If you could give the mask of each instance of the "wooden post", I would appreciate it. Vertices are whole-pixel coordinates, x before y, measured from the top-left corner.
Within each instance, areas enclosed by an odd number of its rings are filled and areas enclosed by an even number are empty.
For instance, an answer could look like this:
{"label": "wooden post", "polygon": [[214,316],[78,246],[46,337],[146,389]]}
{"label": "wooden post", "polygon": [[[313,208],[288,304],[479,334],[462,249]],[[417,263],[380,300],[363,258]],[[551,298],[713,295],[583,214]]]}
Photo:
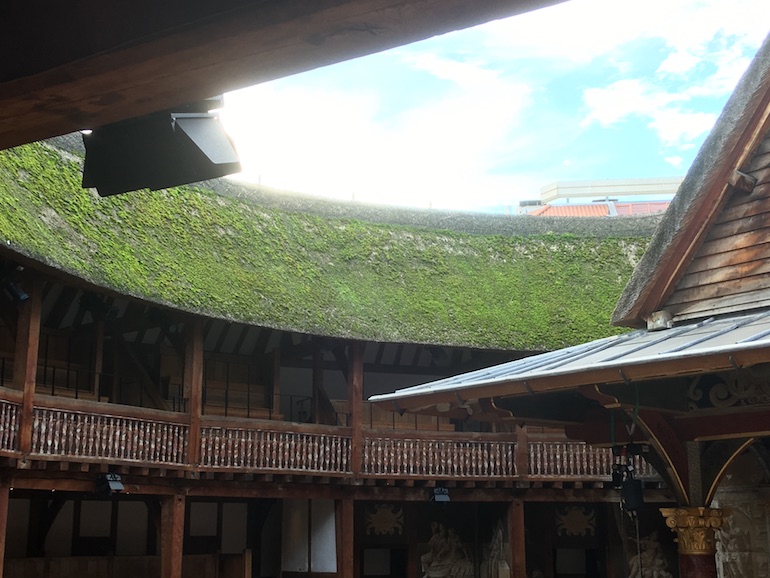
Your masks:
{"label": "wooden post", "polygon": [[313,353],[312,391],[312,401],[311,406],[312,422],[317,424],[321,423],[320,398],[323,390],[324,370],[323,364],[324,358],[324,354],[319,343],[316,343]]}
{"label": "wooden post", "polygon": [[337,553],[337,557],[338,575],[342,578],[354,578],[355,574],[355,567],[354,558],[355,554],[354,527],[354,501],[351,499],[343,499],[336,502],[336,515],[338,527],[337,536],[338,540]]}
{"label": "wooden post", "polygon": [[510,501],[508,512],[508,531],[510,547],[511,571],[512,578],[527,578],[526,569],[526,553],[525,530],[524,501],[519,499]]}
{"label": "wooden post", "polygon": [[271,385],[273,400],[270,415],[270,419],[278,419],[274,416],[281,414],[280,374],[281,364],[281,355],[280,348],[273,349]]}
{"label": "wooden post", "polygon": [[173,496],[163,497],[161,505],[161,577],[166,578],[182,578],[182,572],[185,510],[185,496],[178,494]]}
{"label": "wooden post", "polygon": [[353,475],[357,477],[362,471],[363,446],[362,441],[362,408],[363,386],[363,344],[359,342],[352,342],[349,347],[348,372],[348,401],[351,423],[350,423],[352,435],[351,442],[351,467]]}
{"label": "wooden post", "polygon": [[517,477],[526,478],[529,473],[529,456],[528,437],[526,427],[517,425],[515,429],[516,437],[516,442],[515,455],[514,457]]}
{"label": "wooden post", "polygon": [[9,508],[10,487],[6,484],[0,484],[0,577],[4,575],[4,564],[6,543],[7,527],[7,523]]}
{"label": "wooden post", "polygon": [[33,409],[39,346],[42,300],[42,282],[36,278],[31,280],[31,286],[28,291],[29,299],[20,304],[17,326],[15,359],[14,366],[14,387],[23,390],[19,444],[20,450],[23,455],[22,461],[26,462],[26,457],[31,451],[34,414]]}
{"label": "wooden post", "polygon": [[92,374],[90,388],[96,399],[100,401],[100,391],[101,375],[103,370],[104,348],[104,337],[105,325],[104,320],[100,319],[95,322],[93,340],[94,352],[91,369]]}
{"label": "wooden post", "polygon": [[189,422],[188,447],[188,463],[195,466],[199,465],[201,457],[200,452],[203,378],[203,322],[201,318],[188,319],[184,326],[186,335],[185,346],[184,375],[184,388],[185,396],[188,400]]}
{"label": "wooden post", "polygon": [[660,508],[661,512],[666,519],[666,525],[677,534],[680,578],[717,578],[716,553],[716,532],[721,526],[723,522],[723,510],[700,507],[683,507],[681,508]]}

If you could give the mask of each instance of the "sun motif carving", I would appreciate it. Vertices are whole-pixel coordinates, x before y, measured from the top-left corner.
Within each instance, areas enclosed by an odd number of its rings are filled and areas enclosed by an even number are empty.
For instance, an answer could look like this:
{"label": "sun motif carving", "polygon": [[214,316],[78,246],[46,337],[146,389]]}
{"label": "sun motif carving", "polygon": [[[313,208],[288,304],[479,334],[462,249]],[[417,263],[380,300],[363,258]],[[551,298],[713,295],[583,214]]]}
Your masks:
{"label": "sun motif carving", "polygon": [[380,503],[367,508],[365,518],[367,534],[386,535],[399,535],[403,533],[404,524],[403,520],[404,516],[402,508],[391,504]]}
{"label": "sun motif carving", "polygon": [[578,536],[595,535],[596,517],[594,510],[587,511],[586,508],[578,506],[567,506],[564,511],[557,512],[557,533],[561,535]]}

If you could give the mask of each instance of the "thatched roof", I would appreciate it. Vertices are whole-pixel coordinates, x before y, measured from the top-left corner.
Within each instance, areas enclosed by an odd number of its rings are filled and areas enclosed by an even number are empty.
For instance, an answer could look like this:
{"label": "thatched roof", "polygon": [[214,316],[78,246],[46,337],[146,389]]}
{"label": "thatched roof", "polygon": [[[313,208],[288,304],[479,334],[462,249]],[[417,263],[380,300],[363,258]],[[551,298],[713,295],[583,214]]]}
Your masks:
{"label": "thatched roof", "polygon": [[302,197],[270,194],[228,184],[210,185],[231,196],[216,195],[204,186],[138,192],[102,199],[80,187],[81,157],[50,143],[38,143],[0,152],[0,238],[5,257],[32,261],[100,288],[204,316],[305,333],[370,340],[527,350],[553,349],[613,334],[608,316],[649,238],[657,219],[548,219],[405,210],[315,201]]}

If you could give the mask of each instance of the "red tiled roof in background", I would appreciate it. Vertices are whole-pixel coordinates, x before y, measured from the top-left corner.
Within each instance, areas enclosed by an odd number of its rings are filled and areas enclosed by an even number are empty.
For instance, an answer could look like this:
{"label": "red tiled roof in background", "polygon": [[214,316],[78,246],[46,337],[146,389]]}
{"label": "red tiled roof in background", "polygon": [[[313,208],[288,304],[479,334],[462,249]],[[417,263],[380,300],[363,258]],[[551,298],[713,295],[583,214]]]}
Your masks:
{"label": "red tiled roof in background", "polygon": [[533,216],[560,217],[596,217],[637,215],[664,212],[670,203],[666,201],[633,202],[619,203],[610,201],[597,203],[583,204],[545,205],[528,213]]}
{"label": "red tiled roof in background", "polygon": [[650,214],[662,212],[666,210],[670,203],[670,201],[651,201],[647,202],[614,203],[618,216],[626,215]]}
{"label": "red tiled roof in background", "polygon": [[593,204],[575,205],[570,204],[564,205],[553,205],[547,204],[542,207],[528,213],[529,215],[536,216],[559,217],[600,217],[609,215],[609,210],[607,204],[603,203],[591,203]]}

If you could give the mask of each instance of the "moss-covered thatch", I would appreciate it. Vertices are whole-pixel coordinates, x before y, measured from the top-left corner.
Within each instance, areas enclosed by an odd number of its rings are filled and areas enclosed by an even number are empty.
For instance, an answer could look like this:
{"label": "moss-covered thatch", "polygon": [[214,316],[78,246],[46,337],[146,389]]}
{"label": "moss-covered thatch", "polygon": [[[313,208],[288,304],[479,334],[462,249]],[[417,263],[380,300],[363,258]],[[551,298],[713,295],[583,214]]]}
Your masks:
{"label": "moss-covered thatch", "polygon": [[137,192],[104,199],[80,187],[81,159],[41,143],[0,152],[0,239],[8,252],[21,254],[106,288],[182,310],[265,326],[316,334],[376,340],[532,350],[553,349],[598,338],[618,331],[609,325],[609,315],[650,235],[620,237],[549,233],[532,235],[469,233],[309,213],[219,196],[200,188],[182,187],[156,192]]}

